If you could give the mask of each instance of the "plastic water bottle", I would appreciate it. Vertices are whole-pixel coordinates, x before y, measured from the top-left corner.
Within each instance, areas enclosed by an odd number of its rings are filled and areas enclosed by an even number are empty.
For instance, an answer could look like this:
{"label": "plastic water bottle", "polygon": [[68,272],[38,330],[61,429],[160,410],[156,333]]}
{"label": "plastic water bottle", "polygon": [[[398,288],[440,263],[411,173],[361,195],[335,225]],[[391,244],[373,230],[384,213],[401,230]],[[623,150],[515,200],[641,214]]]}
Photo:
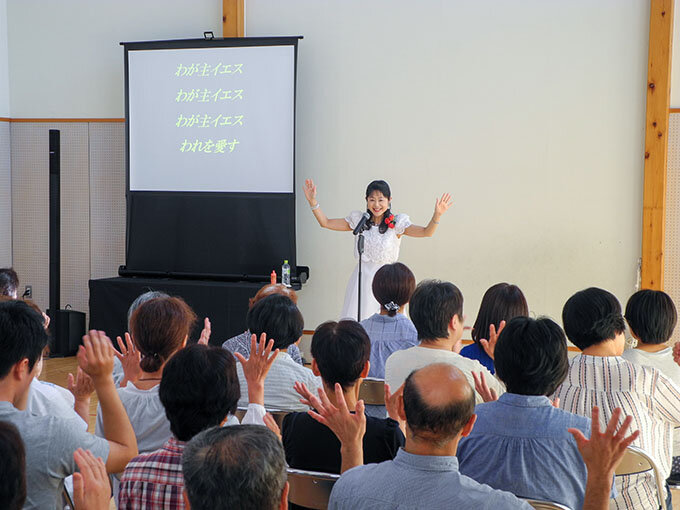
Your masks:
{"label": "plastic water bottle", "polygon": [[281,280],[282,284],[287,287],[291,287],[291,283],[290,266],[288,262],[288,260],[284,260],[284,264],[282,265]]}

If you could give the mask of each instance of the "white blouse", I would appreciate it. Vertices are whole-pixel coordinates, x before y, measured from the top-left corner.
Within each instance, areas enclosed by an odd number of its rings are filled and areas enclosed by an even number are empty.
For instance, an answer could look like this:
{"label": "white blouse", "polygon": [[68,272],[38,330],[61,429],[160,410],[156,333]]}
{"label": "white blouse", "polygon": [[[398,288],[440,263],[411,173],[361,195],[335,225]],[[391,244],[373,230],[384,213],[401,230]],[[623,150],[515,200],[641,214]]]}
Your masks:
{"label": "white blouse", "polygon": [[[380,234],[378,226],[373,226],[364,232],[364,252],[362,257],[362,261],[367,262],[373,262],[383,264],[390,264],[398,261],[400,244],[401,240],[399,236],[412,224],[408,215],[404,214],[396,214],[394,220],[395,228],[388,228],[384,234]],[[352,211],[345,219],[348,223],[351,229],[354,229],[361,219],[363,211]],[[355,238],[354,256],[358,259],[358,253]]]}

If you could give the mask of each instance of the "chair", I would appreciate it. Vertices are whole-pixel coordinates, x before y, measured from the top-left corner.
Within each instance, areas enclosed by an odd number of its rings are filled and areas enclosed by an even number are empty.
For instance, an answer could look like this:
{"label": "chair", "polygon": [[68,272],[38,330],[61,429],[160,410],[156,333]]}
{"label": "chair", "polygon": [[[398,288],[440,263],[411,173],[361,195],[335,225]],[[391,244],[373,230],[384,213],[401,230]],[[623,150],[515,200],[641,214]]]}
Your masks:
{"label": "chair", "polygon": [[327,509],[331,493],[333,486],[341,475],[335,474],[300,470],[287,468],[289,488],[288,501],[293,504],[302,506],[313,509],[322,510]]}
{"label": "chair", "polygon": [[383,379],[369,378],[365,378],[360,386],[359,395],[359,399],[363,399],[365,404],[370,405],[385,405],[384,396],[384,386],[385,382]]}
{"label": "chair", "polygon": [[[288,414],[296,411],[290,411],[274,409],[267,409],[267,412],[271,414],[279,428],[281,429],[284,417]],[[235,416],[238,418],[239,422],[242,421],[247,411],[247,407],[238,407]]]}
{"label": "chair", "polygon": [[660,510],[666,510],[666,494],[665,485],[660,472],[653,459],[645,452],[641,449],[633,446],[629,446],[621,461],[615,471],[616,476],[630,475],[643,473],[652,470],[657,486],[657,496]]}
{"label": "chair", "polygon": [[571,510],[570,508],[564,505],[557,503],[545,501],[535,500],[529,499],[525,499],[521,498],[525,501],[535,509],[540,510]]}

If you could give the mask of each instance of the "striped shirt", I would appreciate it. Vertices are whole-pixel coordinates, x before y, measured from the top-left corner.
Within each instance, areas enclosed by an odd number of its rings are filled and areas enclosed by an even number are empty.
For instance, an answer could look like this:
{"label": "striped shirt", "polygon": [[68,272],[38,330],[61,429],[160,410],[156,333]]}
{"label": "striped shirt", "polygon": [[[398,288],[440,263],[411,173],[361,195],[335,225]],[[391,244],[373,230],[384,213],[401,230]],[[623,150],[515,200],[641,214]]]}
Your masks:
{"label": "striped shirt", "polygon": [[360,322],[371,340],[370,369],[368,377],[384,379],[385,375],[385,364],[387,359],[392,353],[418,345],[417,330],[409,318],[402,314],[397,314],[393,316],[376,314]]}
{"label": "striped shirt", "polygon": [[[671,472],[672,437],[674,427],[680,425],[680,388],[654,368],[632,364],[621,357],[604,357],[579,354],[571,360],[567,378],[554,395],[560,398],[560,408],[589,418],[593,406],[597,405],[600,409],[601,428],[605,426],[615,408],[620,407],[625,415],[630,415],[634,418],[630,430],[640,430],[640,436],[633,444],[648,453],[656,462],[664,480]],[[616,477],[617,498],[613,500],[612,507],[618,510],[648,509],[657,507],[655,482],[651,473],[637,475]]]}

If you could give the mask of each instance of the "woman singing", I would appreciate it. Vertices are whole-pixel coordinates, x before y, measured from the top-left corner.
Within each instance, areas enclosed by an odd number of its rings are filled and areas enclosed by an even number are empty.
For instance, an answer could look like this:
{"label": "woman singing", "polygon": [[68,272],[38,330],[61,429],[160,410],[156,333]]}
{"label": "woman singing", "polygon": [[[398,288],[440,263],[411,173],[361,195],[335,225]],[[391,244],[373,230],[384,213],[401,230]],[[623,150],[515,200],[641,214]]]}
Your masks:
{"label": "woman singing", "polygon": [[[365,246],[362,258],[361,305],[361,320],[380,312],[380,306],[373,296],[372,289],[372,281],[375,274],[383,265],[396,262],[399,255],[399,248],[402,234],[413,237],[431,237],[436,229],[441,217],[452,204],[450,194],[446,193],[436,200],[434,212],[431,220],[425,227],[412,224],[407,214],[392,214],[391,209],[391,192],[388,184],[382,180],[375,180],[368,185],[365,196],[369,216],[364,234]],[[322,227],[338,231],[353,231],[362,218],[363,211],[352,211],[346,218],[328,219],[321,209],[316,197],[317,191],[312,179],[306,179],[304,187],[304,193],[314,215]],[[358,304],[357,300],[358,264],[348,282],[341,318],[350,318],[357,319]],[[355,241],[355,257],[359,258]]]}

